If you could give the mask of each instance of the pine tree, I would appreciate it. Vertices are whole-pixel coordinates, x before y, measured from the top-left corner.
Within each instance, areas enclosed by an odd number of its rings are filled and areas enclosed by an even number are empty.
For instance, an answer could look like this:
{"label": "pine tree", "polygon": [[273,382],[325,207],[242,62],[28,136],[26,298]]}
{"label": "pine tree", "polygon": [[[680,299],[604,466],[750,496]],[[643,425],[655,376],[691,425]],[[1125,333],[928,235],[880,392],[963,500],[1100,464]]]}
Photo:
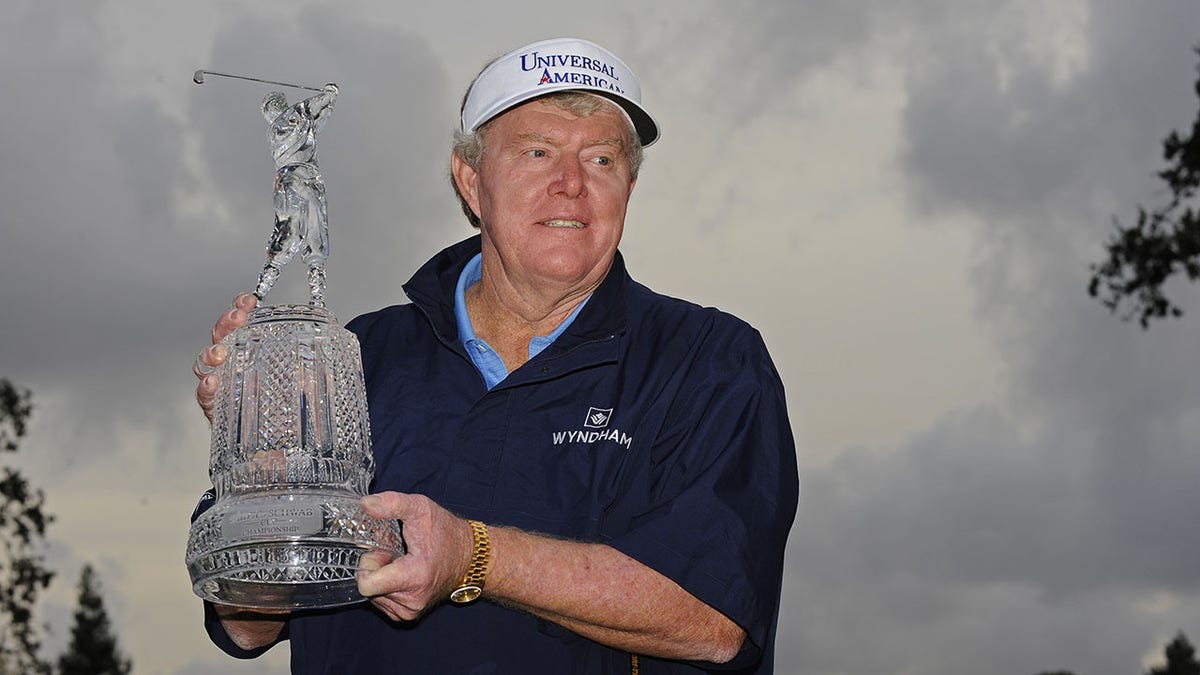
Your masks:
{"label": "pine tree", "polygon": [[59,658],[58,669],[59,675],[128,675],[132,666],[131,661],[120,653],[100,592],[99,583],[92,567],[86,564],[82,570],[79,586],[78,606],[74,614],[74,621],[71,631],[71,641],[66,652]]}
{"label": "pine tree", "polygon": [[1146,675],[1200,675],[1200,662],[1196,661],[1194,649],[1181,631],[1164,649],[1165,665],[1161,667],[1153,667]]}
{"label": "pine tree", "polygon": [[[50,582],[53,575],[45,566],[41,548],[47,526],[53,518],[42,511],[44,496],[41,490],[31,488],[22,473],[10,467],[4,467],[0,480],[0,675],[49,673],[49,665],[38,657],[40,646],[33,610],[39,594]],[[14,386],[6,379],[0,378],[0,453],[11,453],[17,450],[20,439],[25,435],[27,422],[32,411],[31,394]]]}

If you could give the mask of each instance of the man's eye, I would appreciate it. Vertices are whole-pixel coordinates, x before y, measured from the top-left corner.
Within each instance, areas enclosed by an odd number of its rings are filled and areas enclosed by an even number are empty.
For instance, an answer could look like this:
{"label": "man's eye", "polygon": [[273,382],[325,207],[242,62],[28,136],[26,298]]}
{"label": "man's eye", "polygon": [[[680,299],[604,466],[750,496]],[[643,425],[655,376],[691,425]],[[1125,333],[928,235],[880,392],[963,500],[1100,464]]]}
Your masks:
{"label": "man's eye", "polygon": [[610,157],[604,156],[600,156],[593,159],[593,161],[599,165],[603,166],[607,166],[612,165],[613,161]]}
{"label": "man's eye", "polygon": [[528,150],[527,154],[532,157],[545,157],[547,153],[545,150],[539,149]]}

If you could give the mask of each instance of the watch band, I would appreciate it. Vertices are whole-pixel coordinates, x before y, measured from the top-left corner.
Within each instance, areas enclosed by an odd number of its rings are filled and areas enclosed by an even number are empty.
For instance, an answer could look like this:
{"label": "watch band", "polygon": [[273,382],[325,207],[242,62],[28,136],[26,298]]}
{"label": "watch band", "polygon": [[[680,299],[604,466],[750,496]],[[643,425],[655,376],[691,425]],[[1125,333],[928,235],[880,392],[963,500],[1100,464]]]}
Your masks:
{"label": "watch band", "polygon": [[482,594],[487,570],[490,562],[491,546],[487,528],[484,523],[470,519],[468,523],[472,529],[473,543],[473,554],[468,568],[460,585],[450,595],[450,600],[457,604],[467,604],[479,598]]}

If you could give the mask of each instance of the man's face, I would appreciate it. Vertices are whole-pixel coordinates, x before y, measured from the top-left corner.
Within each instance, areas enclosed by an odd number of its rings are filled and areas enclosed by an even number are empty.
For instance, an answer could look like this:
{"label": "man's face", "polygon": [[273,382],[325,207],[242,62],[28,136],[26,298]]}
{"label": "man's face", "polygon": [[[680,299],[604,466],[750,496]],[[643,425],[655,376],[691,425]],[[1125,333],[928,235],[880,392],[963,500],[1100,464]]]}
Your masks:
{"label": "man's face", "polygon": [[626,149],[630,142],[628,124],[621,112],[611,104],[584,118],[543,101],[534,100],[507,112],[494,120],[486,132],[485,152],[477,172],[454,155],[451,166],[464,198],[481,220],[485,273],[503,275],[506,282],[520,288],[551,290],[589,289],[600,282],[608,270],[621,237],[628,200],[633,189]]}

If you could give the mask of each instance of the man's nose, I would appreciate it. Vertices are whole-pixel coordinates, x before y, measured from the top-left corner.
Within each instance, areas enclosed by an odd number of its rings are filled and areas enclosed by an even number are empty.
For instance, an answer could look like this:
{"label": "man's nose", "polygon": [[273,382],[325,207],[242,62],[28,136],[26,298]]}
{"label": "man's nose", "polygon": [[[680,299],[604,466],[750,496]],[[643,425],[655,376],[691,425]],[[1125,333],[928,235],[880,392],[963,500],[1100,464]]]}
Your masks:
{"label": "man's nose", "polygon": [[551,195],[559,195],[574,198],[584,197],[587,193],[585,172],[582,163],[577,157],[561,157],[555,166],[556,176],[549,186]]}

